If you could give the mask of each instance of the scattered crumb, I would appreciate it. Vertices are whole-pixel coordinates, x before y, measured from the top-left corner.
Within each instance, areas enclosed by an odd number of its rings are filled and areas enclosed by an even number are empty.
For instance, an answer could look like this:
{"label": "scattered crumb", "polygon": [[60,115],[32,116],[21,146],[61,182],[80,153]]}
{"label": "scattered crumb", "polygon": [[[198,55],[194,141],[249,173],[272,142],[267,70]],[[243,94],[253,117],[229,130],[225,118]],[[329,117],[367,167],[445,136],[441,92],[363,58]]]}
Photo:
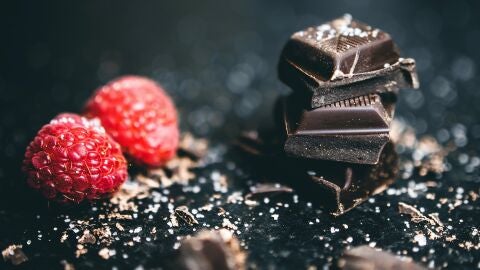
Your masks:
{"label": "scattered crumb", "polygon": [[75,270],[75,269],[74,265],[70,263],[65,260],[63,260],[59,263],[61,263],[62,266],[63,264],[64,270]]}
{"label": "scattered crumb", "polygon": [[2,254],[4,261],[9,261],[14,265],[19,265],[28,260],[28,258],[25,254],[22,249],[23,245],[11,245],[2,251]]}
{"label": "scattered crumb", "polygon": [[83,233],[83,234],[78,241],[79,244],[94,244],[96,243],[96,239],[94,235],[91,234],[89,230],[85,230]]}
{"label": "scattered crumb", "polygon": [[237,230],[239,228],[234,224],[229,220],[230,219],[224,218],[222,223],[222,227],[228,228],[233,230]]}
{"label": "scattered crumb", "polygon": [[107,248],[102,248],[98,253],[99,256],[104,259],[107,260],[113,255],[115,254],[114,250],[111,250]]}
{"label": "scattered crumb", "polygon": [[175,216],[179,217],[182,220],[187,224],[190,225],[198,224],[198,222],[194,215],[190,212],[187,206],[180,206],[175,209]]}
{"label": "scattered crumb", "polygon": [[186,132],[187,133],[183,133],[180,139],[179,146],[180,151],[184,152],[191,157],[198,160],[199,159],[203,158],[206,154],[208,149],[208,142],[206,139],[202,139],[196,138],[190,133]]}
{"label": "scattered crumb", "polygon": [[118,230],[120,231],[124,231],[125,230],[123,226],[121,224],[117,223],[115,225]]}
{"label": "scattered crumb", "polygon": [[78,258],[82,255],[86,254],[88,252],[88,248],[87,250],[84,245],[80,244],[78,244],[77,247],[77,249],[75,253],[76,258]]}
{"label": "scattered crumb", "polygon": [[417,223],[419,223],[424,221],[430,223],[431,225],[435,225],[436,223],[434,220],[422,214],[419,210],[412,206],[402,202],[398,202],[399,211],[400,213],[410,215],[412,222]]}

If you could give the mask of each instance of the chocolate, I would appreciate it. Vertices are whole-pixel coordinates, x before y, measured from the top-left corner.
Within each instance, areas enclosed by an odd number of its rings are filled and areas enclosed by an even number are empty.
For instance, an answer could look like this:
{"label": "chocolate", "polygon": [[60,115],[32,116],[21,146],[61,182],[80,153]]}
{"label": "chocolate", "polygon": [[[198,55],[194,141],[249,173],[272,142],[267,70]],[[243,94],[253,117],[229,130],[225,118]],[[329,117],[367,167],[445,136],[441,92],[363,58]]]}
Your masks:
{"label": "chocolate", "polygon": [[266,135],[264,140],[258,140],[263,137],[244,136],[236,143],[247,153],[250,162],[254,159],[256,165],[255,172],[265,174],[265,178],[272,179],[289,185],[298,193],[315,203],[322,206],[332,215],[339,216],[356,207],[370,197],[383,191],[395,180],[399,170],[398,157],[393,143],[387,143],[380,156],[378,164],[374,165],[365,165],[331,161],[296,159],[279,154],[280,144],[268,144],[269,139]]}
{"label": "chocolate", "polygon": [[283,49],[279,64],[279,78],[295,91],[305,93],[311,97],[311,109],[342,100],[371,93],[394,92],[401,88],[418,88],[419,84],[415,68],[415,60],[400,58],[398,50],[389,34],[352,19],[349,14],[317,27],[311,27],[293,34]]}
{"label": "chocolate", "polygon": [[311,71],[324,80],[329,80],[334,81],[354,74],[376,70],[383,68],[385,64],[393,64],[397,62],[399,58],[399,53],[389,34],[360,22],[352,19],[351,15],[347,14],[341,17],[316,27],[311,27],[293,34],[287,43],[283,52],[282,57],[299,64],[306,69]]}
{"label": "chocolate", "polygon": [[343,255],[338,261],[337,268],[344,270],[361,270],[365,269],[378,270],[387,270],[392,269],[403,270],[421,270],[425,268],[413,262],[411,258],[401,258],[388,252],[377,250],[366,245],[357,247],[350,250],[346,250]]}
{"label": "chocolate", "polygon": [[380,156],[379,163],[374,166],[325,161],[308,164],[306,168],[308,176],[306,177],[305,188],[311,193],[311,197],[318,202],[321,197],[321,203],[328,209],[332,215],[337,216],[341,215],[357,206],[373,195],[383,192],[394,181],[399,169],[398,160],[398,156],[394,149],[393,143],[388,143],[384,148]]}
{"label": "chocolate", "polygon": [[209,270],[224,270],[245,269],[246,254],[241,248],[239,243],[233,234],[233,233],[225,229],[223,229],[216,231],[202,231],[190,238],[183,241],[179,249],[179,253],[177,257],[175,266],[171,269],[194,270],[200,269]]}
{"label": "chocolate", "polygon": [[397,93],[399,89],[408,88],[416,89],[420,86],[415,68],[415,61],[410,58],[406,59],[400,59],[397,63],[388,66],[379,70],[357,74],[340,80],[332,81],[324,81],[313,74],[294,63],[288,60],[282,59],[279,65],[279,76],[281,80],[295,91],[305,95],[311,101],[310,108],[316,108],[342,100],[371,93],[384,93],[388,92]]}
{"label": "chocolate", "polygon": [[283,122],[286,134],[285,144],[284,148],[287,155],[304,158],[366,164],[376,164],[382,149],[389,140],[389,127],[393,111],[393,107],[389,104],[390,111],[386,110],[379,95],[375,94],[368,95],[341,101],[311,110],[305,108],[305,100],[293,94],[283,101]]}

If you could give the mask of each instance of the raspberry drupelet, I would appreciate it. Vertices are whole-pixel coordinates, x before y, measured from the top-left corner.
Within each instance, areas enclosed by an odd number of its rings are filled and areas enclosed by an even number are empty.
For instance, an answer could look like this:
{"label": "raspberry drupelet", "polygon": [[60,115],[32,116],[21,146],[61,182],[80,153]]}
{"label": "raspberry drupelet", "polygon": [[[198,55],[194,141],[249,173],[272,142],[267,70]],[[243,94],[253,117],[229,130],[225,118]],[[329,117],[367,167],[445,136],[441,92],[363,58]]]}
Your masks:
{"label": "raspberry drupelet", "polygon": [[34,139],[27,148],[23,164],[23,170],[28,176],[28,184],[32,187],[39,190],[47,199],[63,202],[72,202],[79,203],[85,199],[92,200],[100,198],[115,192],[127,178],[127,163],[119,145],[105,132],[98,119],[90,120],[75,114],[64,113],[59,115],[48,124],[42,127]]}
{"label": "raspberry drupelet", "polygon": [[86,117],[98,117],[106,130],[122,147],[123,151],[137,164],[153,167],[162,166],[175,155],[178,146],[179,136],[177,113],[173,102],[164,90],[152,80],[137,76],[125,76],[110,82],[97,90],[87,103],[85,109]]}

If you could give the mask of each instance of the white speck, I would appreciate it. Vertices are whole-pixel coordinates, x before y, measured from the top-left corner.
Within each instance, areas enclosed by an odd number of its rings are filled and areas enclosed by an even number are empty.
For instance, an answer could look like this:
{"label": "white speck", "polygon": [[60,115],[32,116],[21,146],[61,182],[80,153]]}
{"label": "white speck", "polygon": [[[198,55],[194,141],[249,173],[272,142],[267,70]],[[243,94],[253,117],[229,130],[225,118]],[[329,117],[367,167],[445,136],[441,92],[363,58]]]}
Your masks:
{"label": "white speck", "polygon": [[293,198],[294,203],[298,203],[298,195],[294,195]]}
{"label": "white speck", "polygon": [[414,238],[414,242],[417,242],[419,246],[425,246],[427,244],[427,240],[424,234],[416,234]]}

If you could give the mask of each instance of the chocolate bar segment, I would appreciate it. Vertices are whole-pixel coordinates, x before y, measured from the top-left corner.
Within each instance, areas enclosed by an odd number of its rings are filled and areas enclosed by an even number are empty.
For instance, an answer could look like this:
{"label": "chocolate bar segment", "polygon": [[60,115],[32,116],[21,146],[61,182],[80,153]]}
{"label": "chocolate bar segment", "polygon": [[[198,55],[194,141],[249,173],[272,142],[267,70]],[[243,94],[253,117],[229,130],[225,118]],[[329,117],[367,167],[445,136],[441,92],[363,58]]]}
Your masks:
{"label": "chocolate bar segment", "polygon": [[310,27],[304,30],[294,33],[286,45],[284,49],[281,57],[298,64],[302,68],[311,72],[317,77],[327,81],[341,80],[345,77],[350,77],[354,74],[372,71],[380,69],[387,65],[396,63],[399,58],[399,53],[389,34],[360,22],[352,19],[351,15],[347,15],[316,27]]}
{"label": "chocolate bar segment", "polygon": [[290,60],[282,59],[279,65],[279,77],[284,83],[300,94],[305,95],[311,102],[309,108],[316,108],[342,100],[371,93],[397,93],[399,89],[408,88],[415,89],[419,87],[419,82],[415,67],[415,61],[410,58],[406,59],[401,59],[397,62],[375,71],[354,74],[353,76],[334,81],[325,81],[318,77],[313,73],[307,70]]}
{"label": "chocolate bar segment", "polygon": [[389,140],[389,126],[391,119],[391,112],[385,110],[379,95],[371,94],[335,103],[311,110],[305,109],[304,100],[294,94],[284,100],[283,118],[286,137],[284,149],[287,155],[295,157],[314,159],[330,160],[334,161],[367,164],[376,164],[382,149]]}
{"label": "chocolate bar segment", "polygon": [[314,203],[320,205],[334,216],[339,216],[354,208],[372,196],[385,190],[390,184],[394,182],[399,171],[398,155],[393,144],[389,142],[385,146],[376,165],[367,165],[330,161],[300,159],[283,156],[278,153],[282,145],[272,142],[271,135],[263,134],[256,136],[246,134],[236,143],[248,156],[248,164],[254,164],[255,173],[265,174],[265,178],[275,180],[291,186],[295,191]]}

